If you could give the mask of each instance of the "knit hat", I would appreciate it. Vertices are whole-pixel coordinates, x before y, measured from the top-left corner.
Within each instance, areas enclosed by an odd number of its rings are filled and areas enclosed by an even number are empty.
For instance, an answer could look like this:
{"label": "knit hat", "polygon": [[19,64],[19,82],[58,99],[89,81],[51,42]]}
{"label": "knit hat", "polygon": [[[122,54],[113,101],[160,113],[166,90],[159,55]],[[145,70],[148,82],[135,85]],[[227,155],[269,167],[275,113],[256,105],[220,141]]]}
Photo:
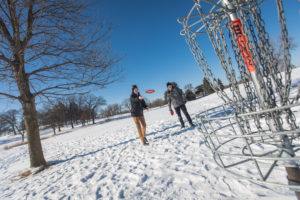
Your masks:
{"label": "knit hat", "polygon": [[137,85],[132,85],[131,90],[132,88],[132,92],[135,88],[138,88]]}
{"label": "knit hat", "polygon": [[174,86],[169,82],[167,82],[166,86],[167,84],[167,87],[170,85]]}

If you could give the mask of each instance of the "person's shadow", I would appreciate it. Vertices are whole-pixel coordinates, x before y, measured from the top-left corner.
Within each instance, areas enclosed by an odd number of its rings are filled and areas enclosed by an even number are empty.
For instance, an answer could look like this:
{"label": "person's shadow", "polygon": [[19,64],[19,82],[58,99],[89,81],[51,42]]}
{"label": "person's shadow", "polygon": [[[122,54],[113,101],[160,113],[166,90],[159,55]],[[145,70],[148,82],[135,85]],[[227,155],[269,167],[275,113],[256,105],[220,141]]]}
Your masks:
{"label": "person's shadow", "polygon": [[[54,165],[70,161],[75,159],[80,158],[87,156],[92,155],[105,150],[110,149],[131,143],[140,139],[137,137],[116,144],[110,145],[106,147],[101,148],[95,151],[93,151],[83,154],[79,155],[75,155],[69,158],[62,160],[55,160],[49,161],[48,160],[47,165]],[[180,131],[170,134],[169,132],[169,134],[153,137],[154,141],[160,139],[167,139],[170,137],[180,135],[189,130],[191,130],[195,128],[196,127],[188,127],[190,128],[181,129]],[[177,124],[170,127],[167,127],[157,131],[146,134],[146,136],[154,136],[160,133],[162,133],[168,130],[180,126]]]}

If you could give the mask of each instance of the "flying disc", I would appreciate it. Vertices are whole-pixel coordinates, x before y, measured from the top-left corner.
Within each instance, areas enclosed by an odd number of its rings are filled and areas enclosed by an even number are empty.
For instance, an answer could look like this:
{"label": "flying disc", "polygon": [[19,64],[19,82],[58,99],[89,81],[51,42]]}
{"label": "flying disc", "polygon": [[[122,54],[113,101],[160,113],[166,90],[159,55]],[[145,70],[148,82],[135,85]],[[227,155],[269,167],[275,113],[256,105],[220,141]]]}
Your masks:
{"label": "flying disc", "polygon": [[154,93],[156,91],[154,90],[147,90],[146,93]]}

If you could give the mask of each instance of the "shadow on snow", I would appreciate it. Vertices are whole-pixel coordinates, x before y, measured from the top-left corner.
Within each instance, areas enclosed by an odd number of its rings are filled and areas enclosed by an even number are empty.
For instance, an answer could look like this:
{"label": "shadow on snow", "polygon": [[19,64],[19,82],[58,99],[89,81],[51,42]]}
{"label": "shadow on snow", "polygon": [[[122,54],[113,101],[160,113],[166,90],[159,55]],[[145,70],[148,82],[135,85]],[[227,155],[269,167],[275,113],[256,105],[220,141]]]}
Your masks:
{"label": "shadow on snow", "polygon": [[[50,165],[54,165],[70,161],[78,158],[82,158],[86,156],[92,155],[105,150],[110,149],[131,143],[140,139],[137,137],[135,138],[129,139],[129,140],[118,143],[119,144],[110,145],[106,147],[101,148],[95,151],[94,151],[79,155],[75,155],[70,158],[63,160],[58,160],[48,161],[47,164]],[[196,127],[188,127],[190,128],[181,129],[180,131],[166,134],[166,135],[157,136],[153,138],[154,140],[163,139],[168,139],[169,137],[176,136],[180,135],[187,131],[194,129]],[[155,132],[152,132],[148,134],[145,135],[149,136],[154,136],[160,133],[162,133],[168,130],[180,126],[177,124],[170,127],[165,128]]]}

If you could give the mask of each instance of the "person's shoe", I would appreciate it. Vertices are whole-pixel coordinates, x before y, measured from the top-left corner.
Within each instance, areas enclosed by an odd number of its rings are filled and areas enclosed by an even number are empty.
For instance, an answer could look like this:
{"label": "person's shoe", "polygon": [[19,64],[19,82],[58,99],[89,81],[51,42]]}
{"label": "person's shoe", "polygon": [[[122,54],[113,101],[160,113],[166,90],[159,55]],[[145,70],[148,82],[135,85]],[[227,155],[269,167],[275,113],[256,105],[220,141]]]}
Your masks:
{"label": "person's shoe", "polygon": [[149,144],[150,143],[146,142],[142,144],[145,146],[149,146]]}
{"label": "person's shoe", "polygon": [[181,129],[185,128],[184,124],[183,126],[182,124]]}
{"label": "person's shoe", "polygon": [[196,125],[192,123],[190,125],[191,127],[195,127]]}
{"label": "person's shoe", "polygon": [[146,137],[144,137],[144,141],[148,143],[148,141]]}
{"label": "person's shoe", "polygon": [[149,143],[146,137],[144,137],[144,143]]}
{"label": "person's shoe", "polygon": [[146,146],[150,145],[149,144],[149,143],[146,137],[144,137],[143,145]]}

